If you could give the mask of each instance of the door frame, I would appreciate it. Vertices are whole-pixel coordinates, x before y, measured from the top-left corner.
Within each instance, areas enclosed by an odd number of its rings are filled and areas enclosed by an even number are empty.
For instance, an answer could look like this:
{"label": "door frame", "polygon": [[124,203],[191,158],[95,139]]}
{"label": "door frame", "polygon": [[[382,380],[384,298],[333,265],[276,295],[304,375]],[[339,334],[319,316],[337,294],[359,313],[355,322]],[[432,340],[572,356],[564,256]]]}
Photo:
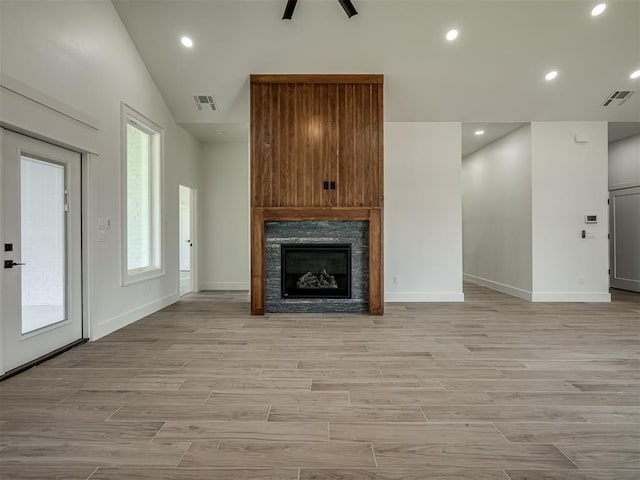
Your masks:
{"label": "door frame", "polygon": [[615,235],[616,231],[615,226],[615,198],[617,193],[627,190],[638,188],[640,188],[640,182],[634,182],[627,184],[623,187],[616,188],[609,190],[609,197],[608,199],[609,207],[608,211],[609,215],[609,288],[616,288],[620,289],[620,287],[613,286],[614,278],[616,274],[616,256]]}
{"label": "door frame", "polygon": [[181,183],[178,183],[178,217],[177,222],[178,226],[177,230],[178,242],[178,259],[177,284],[178,296],[180,299],[180,259],[181,237],[181,223],[180,218],[181,214],[180,199],[180,186],[189,190],[189,199],[190,211],[189,215],[190,221],[190,238],[193,245],[190,249],[190,271],[191,293],[199,292],[198,271],[198,251],[199,247],[197,221],[198,217],[197,212],[197,189]]}
{"label": "door frame", "polygon": [[[81,318],[82,331],[80,341],[72,343],[84,342],[91,338],[90,323],[90,288],[92,275],[90,261],[92,231],[93,219],[91,213],[91,198],[89,186],[92,173],[92,165],[95,155],[88,152],[20,128],[14,128],[4,122],[0,122],[0,172],[4,172],[4,163],[3,144],[5,131],[11,132],[75,152],[80,154],[80,232],[81,280],[80,284]],[[3,347],[0,351],[0,377],[7,373],[5,369],[5,351]],[[4,321],[2,309],[0,309],[0,346],[4,346]],[[5,236],[3,211],[0,207],[0,241],[4,241]],[[4,197],[3,182],[0,182],[0,199]],[[0,299],[3,294],[3,282],[0,280]],[[60,353],[64,352],[64,348],[52,351]]]}

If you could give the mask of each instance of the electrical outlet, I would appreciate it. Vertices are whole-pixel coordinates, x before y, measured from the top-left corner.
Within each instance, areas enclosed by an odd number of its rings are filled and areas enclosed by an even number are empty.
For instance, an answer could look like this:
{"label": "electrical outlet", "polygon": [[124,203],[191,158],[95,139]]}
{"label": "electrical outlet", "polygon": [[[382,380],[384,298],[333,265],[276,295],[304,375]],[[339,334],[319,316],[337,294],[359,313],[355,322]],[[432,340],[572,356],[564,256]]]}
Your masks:
{"label": "electrical outlet", "polygon": [[394,285],[398,285],[399,283],[399,277],[395,276],[393,278],[393,283]]}

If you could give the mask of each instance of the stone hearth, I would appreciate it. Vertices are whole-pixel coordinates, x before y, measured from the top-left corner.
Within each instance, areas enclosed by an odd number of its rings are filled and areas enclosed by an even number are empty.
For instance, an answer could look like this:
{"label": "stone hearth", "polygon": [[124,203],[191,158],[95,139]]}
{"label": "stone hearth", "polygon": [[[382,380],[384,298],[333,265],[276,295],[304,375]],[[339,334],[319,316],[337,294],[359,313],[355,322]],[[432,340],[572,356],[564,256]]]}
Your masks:
{"label": "stone hearth", "polygon": [[[364,221],[267,221],[265,225],[266,313],[306,312],[317,313],[364,313],[368,312],[369,294],[369,241],[368,222]],[[351,245],[351,298],[283,298],[281,277],[282,267],[282,255],[281,248],[283,244],[289,245],[294,244],[347,244]]]}

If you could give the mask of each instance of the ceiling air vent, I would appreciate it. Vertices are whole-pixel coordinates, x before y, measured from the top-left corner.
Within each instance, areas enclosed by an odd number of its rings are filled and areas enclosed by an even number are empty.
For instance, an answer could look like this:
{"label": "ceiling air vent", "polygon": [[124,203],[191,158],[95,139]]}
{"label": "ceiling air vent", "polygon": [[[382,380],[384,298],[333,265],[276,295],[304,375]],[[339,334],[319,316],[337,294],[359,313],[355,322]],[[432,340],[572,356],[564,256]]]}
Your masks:
{"label": "ceiling air vent", "polygon": [[620,106],[626,102],[632,95],[635,91],[627,91],[621,90],[619,91],[614,91],[605,101],[602,105],[603,107],[614,106]]}
{"label": "ceiling air vent", "polygon": [[197,109],[201,111],[210,111],[208,110],[217,111],[217,106],[214,99],[212,95],[195,95],[193,96]]}

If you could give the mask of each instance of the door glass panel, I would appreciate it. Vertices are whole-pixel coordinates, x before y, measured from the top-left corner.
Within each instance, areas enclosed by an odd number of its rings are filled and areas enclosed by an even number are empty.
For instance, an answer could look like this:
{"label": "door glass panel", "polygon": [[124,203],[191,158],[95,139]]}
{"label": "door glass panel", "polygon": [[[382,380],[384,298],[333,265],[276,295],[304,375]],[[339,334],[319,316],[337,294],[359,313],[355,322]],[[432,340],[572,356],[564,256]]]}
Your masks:
{"label": "door glass panel", "polygon": [[65,211],[65,167],[44,161],[22,156],[21,161],[21,261],[25,265],[17,267],[21,269],[21,329],[23,334],[48,326],[66,319],[66,238]]}

